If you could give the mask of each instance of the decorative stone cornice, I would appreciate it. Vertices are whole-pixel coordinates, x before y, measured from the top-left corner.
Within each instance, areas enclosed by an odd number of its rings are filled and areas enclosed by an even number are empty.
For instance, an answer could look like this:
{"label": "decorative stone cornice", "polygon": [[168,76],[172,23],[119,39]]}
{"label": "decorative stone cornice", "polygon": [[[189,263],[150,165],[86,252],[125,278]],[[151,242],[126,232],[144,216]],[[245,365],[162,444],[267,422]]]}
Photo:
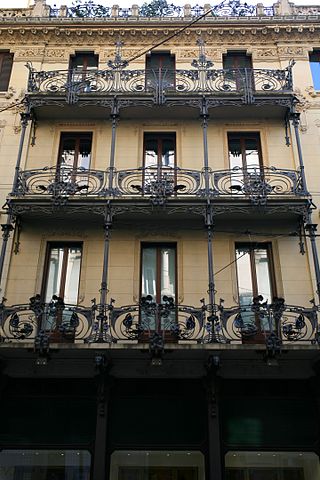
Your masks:
{"label": "decorative stone cornice", "polygon": [[[0,29],[0,37],[3,47],[7,45],[13,52],[17,51],[17,59],[29,58],[30,52],[34,58],[38,58],[45,54],[47,59],[65,59],[64,51],[61,47],[62,43],[67,46],[95,46],[112,45],[116,39],[120,36],[127,47],[135,49],[137,45],[154,44],[156,39],[164,39],[179,29],[166,29],[161,25],[150,28],[121,28],[94,26],[90,29],[64,25],[63,28],[57,27],[53,28],[45,26],[28,26],[22,29],[3,26]],[[208,47],[212,44],[224,42],[258,44],[281,42],[312,43],[319,46],[320,18],[319,22],[309,25],[300,23],[299,28],[294,26],[262,26],[258,23],[251,27],[245,26],[239,27],[233,23],[232,28],[226,25],[222,28],[215,25],[200,25],[195,29],[188,29],[175,38],[168,41],[167,45],[196,45],[196,40],[200,37],[206,41]],[[284,46],[279,49],[279,53],[283,56],[290,56],[294,55],[305,56],[307,51],[298,46]],[[40,47],[42,43],[50,46],[44,51],[44,47]],[[27,48],[21,48],[21,45],[27,45]],[[264,56],[260,49],[260,57]],[[28,51],[32,45],[32,52]]]}

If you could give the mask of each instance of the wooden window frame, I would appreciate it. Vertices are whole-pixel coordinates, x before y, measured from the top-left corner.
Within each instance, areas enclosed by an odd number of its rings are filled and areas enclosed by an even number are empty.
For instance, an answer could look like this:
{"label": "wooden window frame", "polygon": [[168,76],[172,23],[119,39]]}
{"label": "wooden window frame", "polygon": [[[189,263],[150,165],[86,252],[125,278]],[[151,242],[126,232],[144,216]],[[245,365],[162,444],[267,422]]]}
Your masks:
{"label": "wooden window frame", "polygon": [[63,141],[66,139],[75,139],[75,152],[73,164],[71,168],[74,170],[78,170],[78,160],[80,148],[80,140],[86,138],[90,139],[91,145],[91,156],[92,154],[93,136],[93,132],[61,132],[60,137],[59,149],[58,153],[57,166],[58,170],[64,167],[61,163],[63,150]]}
{"label": "wooden window frame", "polygon": [[146,158],[146,145],[148,138],[151,139],[153,138],[157,140],[157,165],[154,166],[154,168],[171,168],[167,167],[161,165],[161,160],[163,149],[163,142],[166,138],[168,139],[172,139],[174,144],[174,169],[176,166],[176,161],[177,153],[176,144],[177,146],[176,137],[176,132],[144,132],[143,141],[143,168],[146,168],[145,160]]}
{"label": "wooden window frame", "polygon": [[[66,278],[68,259],[68,250],[73,247],[81,249],[81,258],[79,275],[78,286],[78,291],[80,285],[81,275],[81,271],[83,255],[83,242],[71,242],[48,242],[46,247],[46,251],[42,282],[41,293],[41,298],[45,301],[46,297],[49,275],[50,259],[50,255],[51,251],[55,248],[63,248],[64,250],[62,264],[61,278],[58,297],[64,299]],[[79,291],[78,294],[79,297]]]}
{"label": "wooden window frame", "polygon": [[[254,258],[254,251],[260,249],[265,249],[267,253],[268,267],[270,279],[270,283],[272,298],[270,298],[270,302],[272,302],[273,298],[277,296],[276,282],[273,255],[272,246],[272,242],[251,242],[253,243],[245,242],[235,242],[235,250],[236,254],[238,249],[243,249],[247,248],[249,250],[251,275],[253,293],[253,297],[259,296],[257,277]],[[239,298],[239,288],[238,269],[236,268],[237,288],[238,296]]]}
{"label": "wooden window frame", "polygon": [[[91,67],[93,68],[97,68],[98,70],[99,64],[99,55],[94,53],[94,51],[76,51],[74,54],[70,55],[69,65],[69,69],[71,70],[75,70],[78,68],[74,66],[74,61],[81,56],[84,58],[84,64],[82,69],[81,70],[85,73],[88,69],[89,58],[93,58],[96,62],[96,67]],[[91,68],[90,66],[89,69]]]}
{"label": "wooden window frame", "polygon": [[[224,54],[223,55],[223,69],[227,69],[228,68],[234,69],[253,68],[252,61],[252,55],[247,53],[248,52],[244,50],[242,51],[231,50]],[[247,58],[250,62],[250,66],[246,67],[243,67],[239,66],[240,62],[240,58]],[[225,61],[228,59],[232,59],[232,67],[225,67]]]}
{"label": "wooden window frame", "polygon": [[227,132],[228,149],[228,153],[229,167],[230,165],[230,147],[229,140],[233,138],[240,140],[241,154],[242,160],[242,167],[245,171],[247,169],[246,154],[246,147],[245,145],[246,139],[254,139],[257,141],[259,161],[259,167],[263,168],[263,159],[261,143],[261,137],[260,132],[235,132],[229,131],[231,132]]}
{"label": "wooden window frame", "polygon": [[[157,77],[161,85],[162,80],[167,81],[169,86],[175,91],[176,78],[176,59],[175,54],[173,54],[169,51],[152,51],[151,53],[146,55],[145,68],[146,76],[145,74],[146,87],[148,87],[149,83],[154,84]],[[167,65],[165,63],[165,59],[168,60]],[[152,64],[154,60],[155,65]]]}
{"label": "wooden window frame", "polygon": [[141,242],[140,267],[140,299],[142,296],[142,284],[143,262],[143,250],[146,248],[156,248],[157,255],[156,264],[156,298],[155,300],[157,304],[162,303],[161,292],[161,248],[173,248],[175,251],[175,305],[178,297],[178,282],[177,273],[178,275],[177,266],[177,242]]}

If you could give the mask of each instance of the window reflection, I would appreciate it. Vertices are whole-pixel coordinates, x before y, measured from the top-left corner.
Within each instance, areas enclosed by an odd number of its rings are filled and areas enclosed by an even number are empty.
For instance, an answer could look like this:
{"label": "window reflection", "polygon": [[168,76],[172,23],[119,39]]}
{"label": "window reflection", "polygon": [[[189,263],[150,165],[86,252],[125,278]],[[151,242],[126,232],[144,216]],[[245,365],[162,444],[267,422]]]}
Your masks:
{"label": "window reflection", "polygon": [[145,134],[145,146],[144,167],[168,167],[173,168],[175,165],[175,134]]}
{"label": "window reflection", "polygon": [[[164,303],[164,297],[171,298],[174,304],[176,300],[176,250],[175,246],[171,246],[152,244],[154,245],[142,245],[142,252],[141,279],[141,296],[145,297],[149,295],[156,304]],[[142,320],[146,322],[146,326],[153,330],[157,328],[157,321],[156,314],[148,312],[148,316],[142,309],[141,316]],[[175,310],[173,310],[166,319],[161,318],[161,329],[166,329],[165,323],[175,321]]]}
{"label": "window reflection", "polygon": [[[272,286],[271,269],[271,246],[267,244],[266,245],[252,244],[236,244],[236,263],[238,287],[238,291],[239,305],[244,308],[251,306],[254,298],[260,295],[263,297],[263,301],[272,302],[274,294]],[[255,314],[248,308],[248,311],[241,312],[241,316],[244,323],[242,327],[243,331],[255,333],[256,329],[264,331],[268,331],[270,327],[267,319],[256,318]]]}
{"label": "window reflection", "polygon": [[48,265],[46,286],[45,301],[49,302],[53,295],[63,298],[65,303],[72,304],[77,304],[78,298],[78,292],[80,275],[81,259],[82,248],[79,244],[78,246],[50,246],[48,256]]}
{"label": "window reflection", "polygon": [[62,134],[61,137],[60,147],[59,164],[59,168],[67,167],[71,168],[75,170],[79,168],[88,169],[90,168],[91,157],[92,137],[92,133],[86,134]]}

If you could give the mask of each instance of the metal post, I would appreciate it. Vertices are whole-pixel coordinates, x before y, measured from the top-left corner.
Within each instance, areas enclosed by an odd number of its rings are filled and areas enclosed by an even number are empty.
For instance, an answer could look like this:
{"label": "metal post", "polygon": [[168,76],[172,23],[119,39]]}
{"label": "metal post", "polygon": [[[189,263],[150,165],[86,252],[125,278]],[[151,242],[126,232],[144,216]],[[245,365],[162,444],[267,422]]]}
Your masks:
{"label": "metal post", "polygon": [[303,158],[302,151],[300,136],[299,130],[300,114],[295,112],[291,114],[291,116],[295,134],[296,143],[297,147],[299,164],[301,173],[301,175],[303,190],[306,194],[308,193],[305,175]]}
{"label": "metal post", "polygon": [[109,253],[110,230],[112,225],[112,218],[111,209],[108,203],[105,214],[104,231],[104,253],[103,268],[101,284],[100,295],[100,304],[103,308],[106,304],[106,298],[108,290],[107,285],[108,275]]}
{"label": "metal post", "polygon": [[213,258],[212,245],[213,229],[212,212],[212,208],[208,200],[208,203],[206,209],[206,218],[207,236],[208,258],[208,272],[209,282],[208,286],[209,302],[212,310],[215,303],[215,286],[214,279]]}
{"label": "metal post", "polygon": [[111,386],[110,382],[111,380],[106,371],[105,365],[105,360],[104,356],[97,355],[96,360],[100,358],[104,365],[98,367],[101,368],[99,380],[97,400],[97,413],[96,428],[94,452],[93,475],[94,480],[109,480],[109,471],[107,457],[107,438],[108,416],[109,399]]}
{"label": "metal post", "polygon": [[220,390],[219,379],[217,375],[217,371],[219,367],[220,360],[218,356],[214,356],[209,358],[208,367],[208,371],[206,380],[207,400],[208,437],[208,453],[206,473],[206,480],[222,480],[224,468],[224,461],[221,450],[220,425],[220,414],[219,410],[220,396]]}
{"label": "metal post", "polygon": [[15,170],[15,174],[13,184],[13,193],[18,191],[18,180],[20,169],[23,149],[26,132],[26,130],[28,123],[31,119],[31,115],[29,107],[28,108],[27,112],[19,114],[21,115],[21,130],[19,146],[18,151],[17,160]]}
{"label": "metal post", "polygon": [[201,113],[200,115],[202,120],[203,138],[203,144],[204,164],[205,186],[205,193],[206,197],[209,197],[210,190],[209,183],[209,171],[208,148],[207,133],[208,121],[209,117],[206,99],[204,98],[203,97],[201,109]]}
{"label": "metal post", "polygon": [[110,193],[112,192],[113,188],[114,169],[115,161],[115,149],[116,135],[116,131],[118,123],[119,116],[119,112],[116,101],[115,99],[112,111],[111,116],[110,115],[112,125],[111,138],[111,148],[110,152],[109,171],[109,177],[108,188]]}
{"label": "metal post", "polygon": [[12,220],[11,214],[10,216],[9,214],[6,224],[2,224],[1,227],[3,233],[2,234],[3,241],[2,244],[0,256],[0,276],[1,292],[2,290],[2,277],[4,265],[4,262],[6,254],[7,246],[11,231],[14,229],[13,225],[11,224]]}

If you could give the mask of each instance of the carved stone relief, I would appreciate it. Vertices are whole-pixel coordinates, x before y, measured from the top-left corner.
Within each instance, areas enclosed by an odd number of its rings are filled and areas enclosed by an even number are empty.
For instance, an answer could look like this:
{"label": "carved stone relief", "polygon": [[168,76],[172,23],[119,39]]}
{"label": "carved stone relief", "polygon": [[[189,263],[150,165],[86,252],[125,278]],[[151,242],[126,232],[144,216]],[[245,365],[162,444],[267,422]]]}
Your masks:
{"label": "carved stone relief", "polygon": [[15,55],[15,61],[20,61],[40,59],[43,58],[44,54],[45,51],[43,47],[30,47],[32,48],[17,49]]}
{"label": "carved stone relief", "polygon": [[280,56],[285,57],[295,57],[293,58],[301,57],[305,57],[309,56],[305,48],[300,46],[282,46],[277,48]]}
{"label": "carved stone relief", "polygon": [[278,53],[277,48],[266,48],[262,49],[258,49],[253,52],[255,57],[259,59],[266,58],[269,60],[271,56],[272,57],[278,57]]}

